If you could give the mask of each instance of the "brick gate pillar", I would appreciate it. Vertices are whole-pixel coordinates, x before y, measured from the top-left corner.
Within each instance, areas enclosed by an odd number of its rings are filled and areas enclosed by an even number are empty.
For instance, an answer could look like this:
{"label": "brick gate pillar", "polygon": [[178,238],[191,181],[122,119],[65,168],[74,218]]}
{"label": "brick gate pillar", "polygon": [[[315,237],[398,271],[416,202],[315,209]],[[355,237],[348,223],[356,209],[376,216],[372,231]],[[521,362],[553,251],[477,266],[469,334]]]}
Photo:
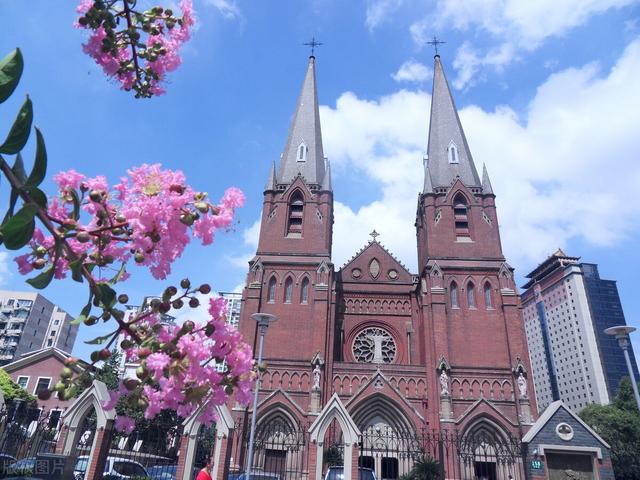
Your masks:
{"label": "brick gate pillar", "polygon": [[184,432],[180,438],[180,444],[178,453],[176,473],[175,479],[181,479],[185,477],[185,467],[188,447],[190,439],[188,433]]}
{"label": "brick gate pillar", "polygon": [[[359,462],[360,450],[358,444],[354,444],[352,447],[351,466],[350,464],[351,474],[351,480],[359,480],[358,470]],[[345,463],[345,470],[349,468]]]}
{"label": "brick gate pillar", "polygon": [[111,441],[114,428],[114,420],[108,420],[105,427],[96,428],[96,437],[93,444],[93,448],[89,460],[89,464],[87,468],[86,480],[101,480],[103,477],[108,453],[111,446]]}

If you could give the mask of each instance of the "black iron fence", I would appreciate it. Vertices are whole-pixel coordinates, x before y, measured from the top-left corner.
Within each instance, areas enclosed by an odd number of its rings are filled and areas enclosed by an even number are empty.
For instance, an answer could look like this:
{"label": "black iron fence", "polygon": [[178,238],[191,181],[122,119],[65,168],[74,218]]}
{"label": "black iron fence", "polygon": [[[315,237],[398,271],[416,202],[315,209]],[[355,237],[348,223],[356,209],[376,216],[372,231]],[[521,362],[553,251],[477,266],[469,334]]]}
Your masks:
{"label": "black iron fence", "polygon": [[33,473],[36,467],[36,459],[39,454],[55,452],[56,443],[60,434],[60,418],[62,410],[56,409],[45,412],[40,408],[36,408],[27,404],[18,402],[6,405],[0,412],[0,479],[12,475],[28,475]]}
{"label": "black iron fence", "polygon": [[524,480],[522,461],[521,443],[518,439],[486,430],[473,431],[463,435],[455,431],[425,431],[415,432],[398,430],[383,426],[371,426],[364,430],[361,436],[359,466],[374,471],[378,480],[395,480],[417,478],[435,478],[425,474],[429,472],[443,479],[476,480]]}

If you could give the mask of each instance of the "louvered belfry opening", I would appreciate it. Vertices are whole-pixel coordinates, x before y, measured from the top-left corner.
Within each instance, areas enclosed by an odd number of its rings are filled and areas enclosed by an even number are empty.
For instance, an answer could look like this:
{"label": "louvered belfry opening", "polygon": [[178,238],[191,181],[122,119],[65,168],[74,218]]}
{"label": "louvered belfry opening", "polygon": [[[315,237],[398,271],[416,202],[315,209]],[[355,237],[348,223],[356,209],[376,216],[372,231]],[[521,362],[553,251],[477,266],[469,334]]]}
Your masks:
{"label": "louvered belfry opening", "polygon": [[456,236],[457,238],[470,237],[467,202],[463,195],[460,194],[455,197],[454,202],[454,208],[455,228]]}
{"label": "louvered belfry opening", "polygon": [[298,237],[302,237],[302,232],[304,212],[304,200],[300,192],[295,192],[291,198],[289,208],[289,214],[287,234],[289,236]]}

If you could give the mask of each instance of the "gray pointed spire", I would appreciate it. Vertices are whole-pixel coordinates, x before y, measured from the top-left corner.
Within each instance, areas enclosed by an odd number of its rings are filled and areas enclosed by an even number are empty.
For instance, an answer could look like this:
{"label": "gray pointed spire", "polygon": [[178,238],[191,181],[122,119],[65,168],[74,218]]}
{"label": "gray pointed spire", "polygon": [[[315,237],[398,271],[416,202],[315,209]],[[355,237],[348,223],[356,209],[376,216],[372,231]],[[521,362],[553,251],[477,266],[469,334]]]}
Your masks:
{"label": "gray pointed spire", "polygon": [[458,175],[465,185],[479,187],[481,183],[470,152],[452,95],[441,64],[440,55],[435,55],[434,74],[428,146],[429,165],[433,187],[449,186]]}
{"label": "gray pointed spire", "polygon": [[272,164],[267,182],[265,186],[265,191],[275,191],[276,189],[276,173],[275,160]]}
{"label": "gray pointed spire", "polygon": [[309,57],[308,67],[289,132],[277,177],[277,183],[284,184],[290,183],[299,173],[308,184],[320,185],[325,176],[325,166],[316,86],[315,69],[315,57]]}
{"label": "gray pointed spire", "polygon": [[429,167],[428,161],[425,161],[424,166],[424,183],[423,192],[421,192],[425,194],[428,193],[434,193],[434,192],[431,175]]}
{"label": "gray pointed spire", "polygon": [[486,164],[483,164],[482,188],[484,194],[494,194],[486,166]]}
{"label": "gray pointed spire", "polygon": [[326,163],[326,169],[321,188],[322,191],[331,191],[332,189],[331,170],[329,162],[327,158]]}

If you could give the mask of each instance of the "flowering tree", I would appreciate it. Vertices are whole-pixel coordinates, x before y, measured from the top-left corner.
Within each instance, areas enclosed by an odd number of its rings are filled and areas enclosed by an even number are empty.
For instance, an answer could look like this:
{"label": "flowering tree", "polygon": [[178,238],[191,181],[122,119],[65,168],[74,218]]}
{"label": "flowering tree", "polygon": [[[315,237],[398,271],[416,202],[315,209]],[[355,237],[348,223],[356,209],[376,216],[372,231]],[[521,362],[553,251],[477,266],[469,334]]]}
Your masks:
{"label": "flowering tree", "polygon": [[[121,305],[129,302],[126,294],[116,292],[115,288],[128,277],[126,266],[132,263],[149,270],[156,279],[164,279],[170,272],[172,262],[178,258],[193,237],[206,245],[213,242],[215,230],[231,226],[235,209],[244,204],[244,195],[236,188],[228,188],[219,202],[213,203],[206,193],[196,191],[188,185],[182,172],[163,169],[160,165],[144,165],[131,169],[116,185],[109,185],[105,177],[88,178],[72,169],[54,176],[58,191],[51,199],[40,189],[47,171],[47,158],[43,134],[36,128],[36,159],[28,176],[20,153],[29,139],[33,115],[31,100],[27,97],[5,141],[0,146],[0,170],[11,186],[8,210],[0,227],[0,242],[9,250],[28,249],[15,259],[22,274],[36,274],[26,281],[35,288],[44,289],[55,278],[70,276],[76,281],[88,285],[87,303],[74,322],[92,326],[101,320],[113,324],[113,331],[87,342],[98,347],[90,356],[93,363],[109,359],[112,345],[118,340],[129,361],[140,362],[136,379],[124,380],[111,394],[112,399],[105,407],[110,410],[121,396],[132,404],[145,407],[145,417],[149,419],[168,408],[185,418],[207,400],[209,406],[203,411],[201,420],[207,424],[214,419],[215,406],[223,404],[233,391],[241,403],[247,403],[254,375],[252,353],[236,330],[225,322],[225,304],[223,298],[211,299],[209,307],[209,320],[204,323],[185,322],[181,327],[160,323],[160,315],[174,309],[199,306],[198,293],[207,294],[212,290],[209,285],[192,286],[188,279],[181,280],[180,287],[168,286],[160,298],[132,317],[126,317]],[[16,50],[0,61],[0,103],[4,102],[17,86],[24,65],[20,51]],[[75,377],[70,366],[78,360],[70,359],[54,389],[64,399],[71,398],[93,381],[88,371]],[[131,419],[119,415],[116,425],[126,432],[134,427]],[[1,155],[16,155],[12,167]],[[51,395],[46,390],[40,397]]]}
{"label": "flowering tree", "polygon": [[76,27],[92,31],[82,49],[101,66],[107,76],[115,79],[121,84],[121,88],[127,91],[134,90],[136,98],[146,98],[166,92],[162,86],[167,73],[175,70],[181,63],[179,51],[183,43],[189,40],[191,30],[194,24],[194,16],[191,0],[181,0],[179,6],[183,16],[177,18],[172,9],[158,6],[145,10],[137,9],[138,0],[82,0],[76,10],[80,16],[76,22]]}

